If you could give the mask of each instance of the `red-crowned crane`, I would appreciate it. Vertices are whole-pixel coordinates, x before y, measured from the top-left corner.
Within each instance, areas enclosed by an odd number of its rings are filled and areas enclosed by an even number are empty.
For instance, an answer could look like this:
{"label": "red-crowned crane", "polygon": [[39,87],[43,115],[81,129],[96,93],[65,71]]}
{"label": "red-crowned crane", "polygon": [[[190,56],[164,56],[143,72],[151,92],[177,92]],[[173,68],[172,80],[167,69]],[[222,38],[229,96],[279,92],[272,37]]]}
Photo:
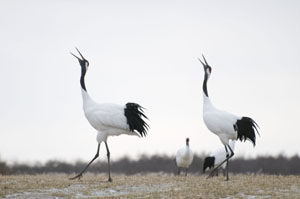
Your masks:
{"label": "red-crowned crane", "polygon": [[[220,164],[225,158],[226,160],[226,155],[227,155],[225,150],[224,147],[221,147],[214,151],[209,155],[205,157],[203,165],[203,173],[205,173],[206,169],[212,169],[216,166]],[[230,140],[229,144],[232,150],[234,151],[235,145],[235,140]],[[224,177],[225,175],[225,171],[226,167],[224,164],[218,169],[223,169]],[[216,171],[211,176],[218,175],[218,170],[214,170]]]}
{"label": "red-crowned crane", "polygon": [[178,150],[176,156],[176,162],[178,170],[178,175],[180,175],[180,170],[181,168],[185,168],[185,176],[187,176],[187,171],[193,160],[193,153],[189,146],[189,138],[186,138],[186,146]]}
{"label": "red-crowned crane", "polygon": [[220,110],[214,107],[209,98],[208,93],[207,86],[207,82],[211,74],[212,70],[211,66],[209,66],[204,56],[203,55],[204,63],[198,58],[203,66],[204,70],[203,93],[203,118],[204,122],[209,130],[213,133],[217,135],[225,147],[226,154],[226,158],[217,166],[212,170],[208,178],[212,176],[215,171],[225,162],[227,162],[227,167],[226,180],[228,180],[228,160],[233,157],[234,153],[229,144],[230,139],[244,141],[248,140],[252,141],[252,142],[255,147],[256,137],[256,131],[259,135],[259,133],[257,129],[258,125],[254,120],[249,117],[242,117],[236,116],[228,112]]}
{"label": "red-crowned crane", "polygon": [[89,95],[86,88],[84,78],[89,66],[89,62],[84,58],[77,48],[76,49],[81,57],[81,59],[72,53],[71,54],[78,59],[79,63],[81,67],[81,73],[80,82],[83,101],[83,108],[85,116],[89,122],[91,126],[97,130],[97,142],[98,142],[96,155],[94,157],[80,173],[71,179],[79,179],[93,161],[99,157],[100,143],[104,142],[106,147],[107,152],[108,168],[108,181],[112,183],[112,179],[110,175],[110,153],[107,142],[107,138],[110,136],[117,136],[123,134],[132,135],[136,135],[140,137],[146,136],[149,126],[144,120],[144,118],[148,119],[145,115],[141,106],[135,103],[128,103],[123,106],[115,104],[107,103],[98,103],[93,100]]}

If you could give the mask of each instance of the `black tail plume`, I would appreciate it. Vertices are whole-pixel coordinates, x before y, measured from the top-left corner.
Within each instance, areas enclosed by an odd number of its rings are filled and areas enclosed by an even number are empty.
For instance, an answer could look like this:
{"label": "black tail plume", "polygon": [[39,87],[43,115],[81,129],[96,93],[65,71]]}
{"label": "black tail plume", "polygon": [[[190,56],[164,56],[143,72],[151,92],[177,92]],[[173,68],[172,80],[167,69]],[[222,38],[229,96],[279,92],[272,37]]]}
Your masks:
{"label": "black tail plume", "polygon": [[144,113],[143,109],[144,108],[139,105],[135,103],[128,103],[126,104],[125,113],[125,117],[126,115],[128,126],[129,124],[130,131],[134,131],[136,130],[142,137],[147,135],[147,130],[149,129],[149,125],[143,120],[143,118],[148,119]]}
{"label": "black tail plume", "polygon": [[203,165],[203,173],[205,173],[205,171],[208,167],[210,169],[214,167],[215,163],[215,157],[211,156],[209,156],[205,158]]}
{"label": "black tail plume", "polygon": [[242,117],[239,121],[238,119],[234,128],[238,131],[237,132],[238,136],[236,137],[241,141],[246,141],[247,139],[251,140],[254,146],[255,146],[256,138],[255,132],[259,133],[257,129],[257,127],[259,127],[256,122],[252,119],[248,117]]}

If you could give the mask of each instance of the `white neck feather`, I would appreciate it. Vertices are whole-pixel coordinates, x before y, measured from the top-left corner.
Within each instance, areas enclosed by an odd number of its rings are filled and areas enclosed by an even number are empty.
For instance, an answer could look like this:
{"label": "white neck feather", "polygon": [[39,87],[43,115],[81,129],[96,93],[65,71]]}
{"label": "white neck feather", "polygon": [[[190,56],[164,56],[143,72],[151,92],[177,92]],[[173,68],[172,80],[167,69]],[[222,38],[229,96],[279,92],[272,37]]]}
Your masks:
{"label": "white neck feather", "polygon": [[189,154],[190,150],[188,145],[186,145],[186,148],[183,155],[185,157],[189,156]]}
{"label": "white neck feather", "polygon": [[203,92],[203,111],[206,111],[211,109],[215,109],[211,102],[209,97],[207,97]]}
{"label": "white neck feather", "polygon": [[91,103],[93,103],[93,100],[92,99],[87,92],[83,89],[81,89],[83,101],[83,105],[85,106]]}

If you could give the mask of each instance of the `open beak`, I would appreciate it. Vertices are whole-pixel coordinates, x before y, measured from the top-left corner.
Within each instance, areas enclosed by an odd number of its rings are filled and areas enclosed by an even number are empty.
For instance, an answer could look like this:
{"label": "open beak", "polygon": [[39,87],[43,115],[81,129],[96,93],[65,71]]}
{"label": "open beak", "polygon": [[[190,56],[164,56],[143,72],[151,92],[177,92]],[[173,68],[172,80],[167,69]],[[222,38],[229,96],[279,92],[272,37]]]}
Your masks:
{"label": "open beak", "polygon": [[78,52],[82,59],[81,59],[71,52],[69,53],[72,55],[80,61],[86,60],[85,59],[78,49],[76,47],[77,52]]}
{"label": "open beak", "polygon": [[201,61],[201,60],[198,56],[198,59],[201,63],[203,65],[204,69],[205,70],[208,66],[207,62],[204,56],[205,55],[202,55],[203,59],[204,59],[205,63]]}
{"label": "open beak", "polygon": [[203,54],[202,55],[202,56],[206,64],[207,66],[208,64]]}

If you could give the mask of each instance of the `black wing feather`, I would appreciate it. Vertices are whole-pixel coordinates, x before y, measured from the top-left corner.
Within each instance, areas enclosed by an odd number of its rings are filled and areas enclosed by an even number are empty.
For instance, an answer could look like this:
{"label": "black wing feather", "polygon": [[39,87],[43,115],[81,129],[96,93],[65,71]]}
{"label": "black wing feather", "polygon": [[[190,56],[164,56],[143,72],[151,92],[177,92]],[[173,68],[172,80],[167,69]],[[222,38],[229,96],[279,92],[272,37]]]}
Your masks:
{"label": "black wing feather", "polygon": [[211,156],[209,156],[205,158],[203,165],[203,174],[207,168],[211,169],[212,168],[215,166],[215,157]]}
{"label": "black wing feather", "polygon": [[254,146],[255,146],[256,139],[256,135],[255,132],[259,133],[257,129],[258,126],[256,122],[252,119],[248,117],[243,117],[239,120],[237,120],[236,125],[234,125],[235,130],[237,130],[237,134],[238,134],[237,138],[241,141],[246,141],[247,139],[251,140]]}
{"label": "black wing feather", "polygon": [[147,130],[149,129],[149,125],[145,122],[143,118],[148,119],[146,115],[144,114],[143,107],[142,108],[139,104],[133,103],[128,103],[126,104],[125,113],[125,117],[126,115],[128,126],[129,124],[130,131],[137,131],[142,137],[147,135]]}

